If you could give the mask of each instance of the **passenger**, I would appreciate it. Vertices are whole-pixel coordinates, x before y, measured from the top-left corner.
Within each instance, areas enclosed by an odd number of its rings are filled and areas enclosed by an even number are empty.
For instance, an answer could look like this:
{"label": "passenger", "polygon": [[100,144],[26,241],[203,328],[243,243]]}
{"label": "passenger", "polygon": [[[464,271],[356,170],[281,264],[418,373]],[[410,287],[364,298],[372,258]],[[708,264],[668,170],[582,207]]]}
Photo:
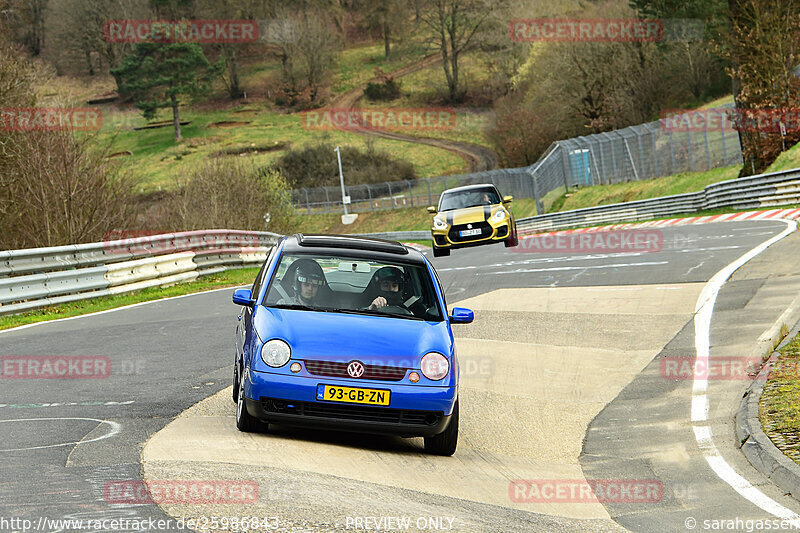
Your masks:
{"label": "passenger", "polygon": [[326,284],[326,280],[323,270],[316,261],[300,259],[300,263],[295,270],[292,286],[295,294],[289,298],[282,298],[276,303],[281,304],[298,304],[306,306],[314,306],[319,305],[318,297],[321,288]]}

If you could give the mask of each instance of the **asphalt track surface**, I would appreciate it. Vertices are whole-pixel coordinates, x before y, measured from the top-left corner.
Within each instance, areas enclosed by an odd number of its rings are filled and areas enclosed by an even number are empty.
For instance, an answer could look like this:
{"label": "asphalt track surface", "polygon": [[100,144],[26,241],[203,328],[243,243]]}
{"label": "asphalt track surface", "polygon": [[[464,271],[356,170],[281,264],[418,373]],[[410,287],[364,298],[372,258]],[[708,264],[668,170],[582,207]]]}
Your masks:
{"label": "asphalt track surface", "polygon": [[[237,308],[230,303],[231,290],[221,290],[0,333],[0,356],[78,355],[108,357],[113,371],[105,379],[0,379],[0,531],[23,531],[1,521],[24,517],[37,526],[41,517],[52,519],[170,518],[158,505],[109,504],[103,497],[107,482],[142,479],[142,445],[184,411],[229,386]],[[651,504],[603,503],[604,512],[615,522],[570,516],[572,511],[535,512],[468,502],[407,489],[404,497],[429,513],[443,516],[456,507],[463,518],[452,530],[543,531],[631,530],[636,531],[690,531],[685,519],[708,520],[773,518],[740,495],[711,470],[700,452],[690,422],[691,381],[665,379],[659,373],[660,357],[690,357],[695,340],[690,315],[655,357],[626,382],[592,420],[581,446],[580,465],[587,479],[655,479],[664,485],[664,497]],[[787,228],[783,222],[754,221],[665,228],[663,251],[637,254],[591,254],[517,253],[498,245],[455,251],[451,257],[434,260],[450,304],[517,289],[667,286],[702,284],[741,255]],[[777,243],[739,270],[720,292],[711,329],[712,354],[742,353],[778,316],[798,292],[798,235],[792,235]],[[747,384],[741,380],[728,380],[709,384],[710,420],[718,449],[732,467],[774,501],[797,513],[800,504],[760,477],[736,448],[729,417]],[[478,313],[475,324],[482,340],[501,342],[515,338],[523,331],[510,312],[500,310]],[[627,329],[630,339],[648,335],[633,313],[612,324],[549,323],[545,312],[527,318],[541,320],[543,329],[559,329],[564,338],[588,325],[604,333]],[[286,516],[287,529],[320,530],[347,529],[321,515],[312,520]],[[346,500],[347,493],[337,493],[337,477],[318,481],[327,490],[315,496],[322,509],[327,498]],[[399,517],[407,510],[392,507],[392,500],[375,491],[375,509]],[[292,479],[272,479],[276,499]],[[313,438],[297,437],[304,445],[317,446]],[[758,530],[743,524],[726,530]],[[472,338],[468,325],[458,337]],[[230,463],[236,463],[236,448],[230,450]],[[38,531],[59,531],[45,523]],[[380,456],[380,444],[369,453]],[[513,406],[497,405],[500,412]],[[290,505],[279,510],[290,514]]]}

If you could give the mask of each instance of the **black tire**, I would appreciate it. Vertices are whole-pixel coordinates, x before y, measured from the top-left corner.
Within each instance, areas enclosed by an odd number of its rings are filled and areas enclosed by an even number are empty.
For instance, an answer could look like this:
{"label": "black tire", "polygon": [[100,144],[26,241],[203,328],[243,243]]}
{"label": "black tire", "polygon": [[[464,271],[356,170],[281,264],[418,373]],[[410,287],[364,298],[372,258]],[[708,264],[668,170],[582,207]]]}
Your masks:
{"label": "black tire", "polygon": [[509,248],[518,246],[519,242],[518,234],[517,233],[516,226],[514,226],[510,235],[504,242],[505,247]]}
{"label": "black tire", "polygon": [[434,244],[432,247],[433,251],[433,256],[436,257],[449,256],[450,254],[450,249],[437,248]]}
{"label": "black tire", "polygon": [[456,452],[458,437],[459,415],[459,402],[456,400],[450,422],[445,431],[432,437],[424,437],[424,445],[426,453],[443,456],[451,456]]}
{"label": "black tire", "polygon": [[245,405],[244,400],[245,399],[243,379],[239,379],[239,390],[237,396],[236,424],[239,431],[244,432],[251,432],[266,431],[268,428],[268,424],[257,419],[249,414]]}

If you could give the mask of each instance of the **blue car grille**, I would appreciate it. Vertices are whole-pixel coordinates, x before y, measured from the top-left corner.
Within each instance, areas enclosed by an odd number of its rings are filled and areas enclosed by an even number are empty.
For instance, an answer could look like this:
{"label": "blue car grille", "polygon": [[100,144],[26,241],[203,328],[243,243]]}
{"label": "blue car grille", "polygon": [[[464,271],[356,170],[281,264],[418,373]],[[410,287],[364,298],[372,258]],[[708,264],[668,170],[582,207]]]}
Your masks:
{"label": "blue car grille", "polygon": [[364,406],[352,404],[342,405],[317,402],[302,402],[277,399],[261,398],[262,406],[265,412],[299,415],[303,416],[372,422],[391,423],[409,425],[431,426],[440,422],[443,416],[441,412],[395,409],[382,407]]}
{"label": "blue car grille", "polygon": [[[307,371],[312,374],[317,375],[334,377],[349,378],[354,379],[347,373],[348,363],[335,362],[329,361],[305,360],[303,362]],[[401,367],[370,365],[364,365],[365,367],[363,375],[359,379],[387,381],[399,381],[404,378],[408,369]]]}

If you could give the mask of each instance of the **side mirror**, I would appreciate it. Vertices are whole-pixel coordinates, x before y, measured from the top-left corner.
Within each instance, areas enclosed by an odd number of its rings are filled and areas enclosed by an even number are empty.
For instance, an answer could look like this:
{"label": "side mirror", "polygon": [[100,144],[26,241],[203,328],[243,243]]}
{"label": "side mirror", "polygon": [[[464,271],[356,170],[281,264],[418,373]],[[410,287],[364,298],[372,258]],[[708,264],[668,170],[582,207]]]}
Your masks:
{"label": "side mirror", "polygon": [[503,199],[503,203],[505,203],[507,204],[512,202],[513,200],[513,196],[509,196],[504,196]]}
{"label": "side mirror", "polygon": [[234,291],[232,298],[233,303],[238,305],[252,307],[255,303],[252,298],[252,293],[250,289],[238,289]]}
{"label": "side mirror", "polygon": [[474,318],[474,314],[472,310],[465,308],[457,308],[453,308],[451,316],[449,317],[451,323],[462,323],[464,324],[473,322]]}
{"label": "side mirror", "polygon": [[427,211],[432,214],[438,213],[437,212],[437,208],[433,206],[429,206],[428,208],[427,206]]}

